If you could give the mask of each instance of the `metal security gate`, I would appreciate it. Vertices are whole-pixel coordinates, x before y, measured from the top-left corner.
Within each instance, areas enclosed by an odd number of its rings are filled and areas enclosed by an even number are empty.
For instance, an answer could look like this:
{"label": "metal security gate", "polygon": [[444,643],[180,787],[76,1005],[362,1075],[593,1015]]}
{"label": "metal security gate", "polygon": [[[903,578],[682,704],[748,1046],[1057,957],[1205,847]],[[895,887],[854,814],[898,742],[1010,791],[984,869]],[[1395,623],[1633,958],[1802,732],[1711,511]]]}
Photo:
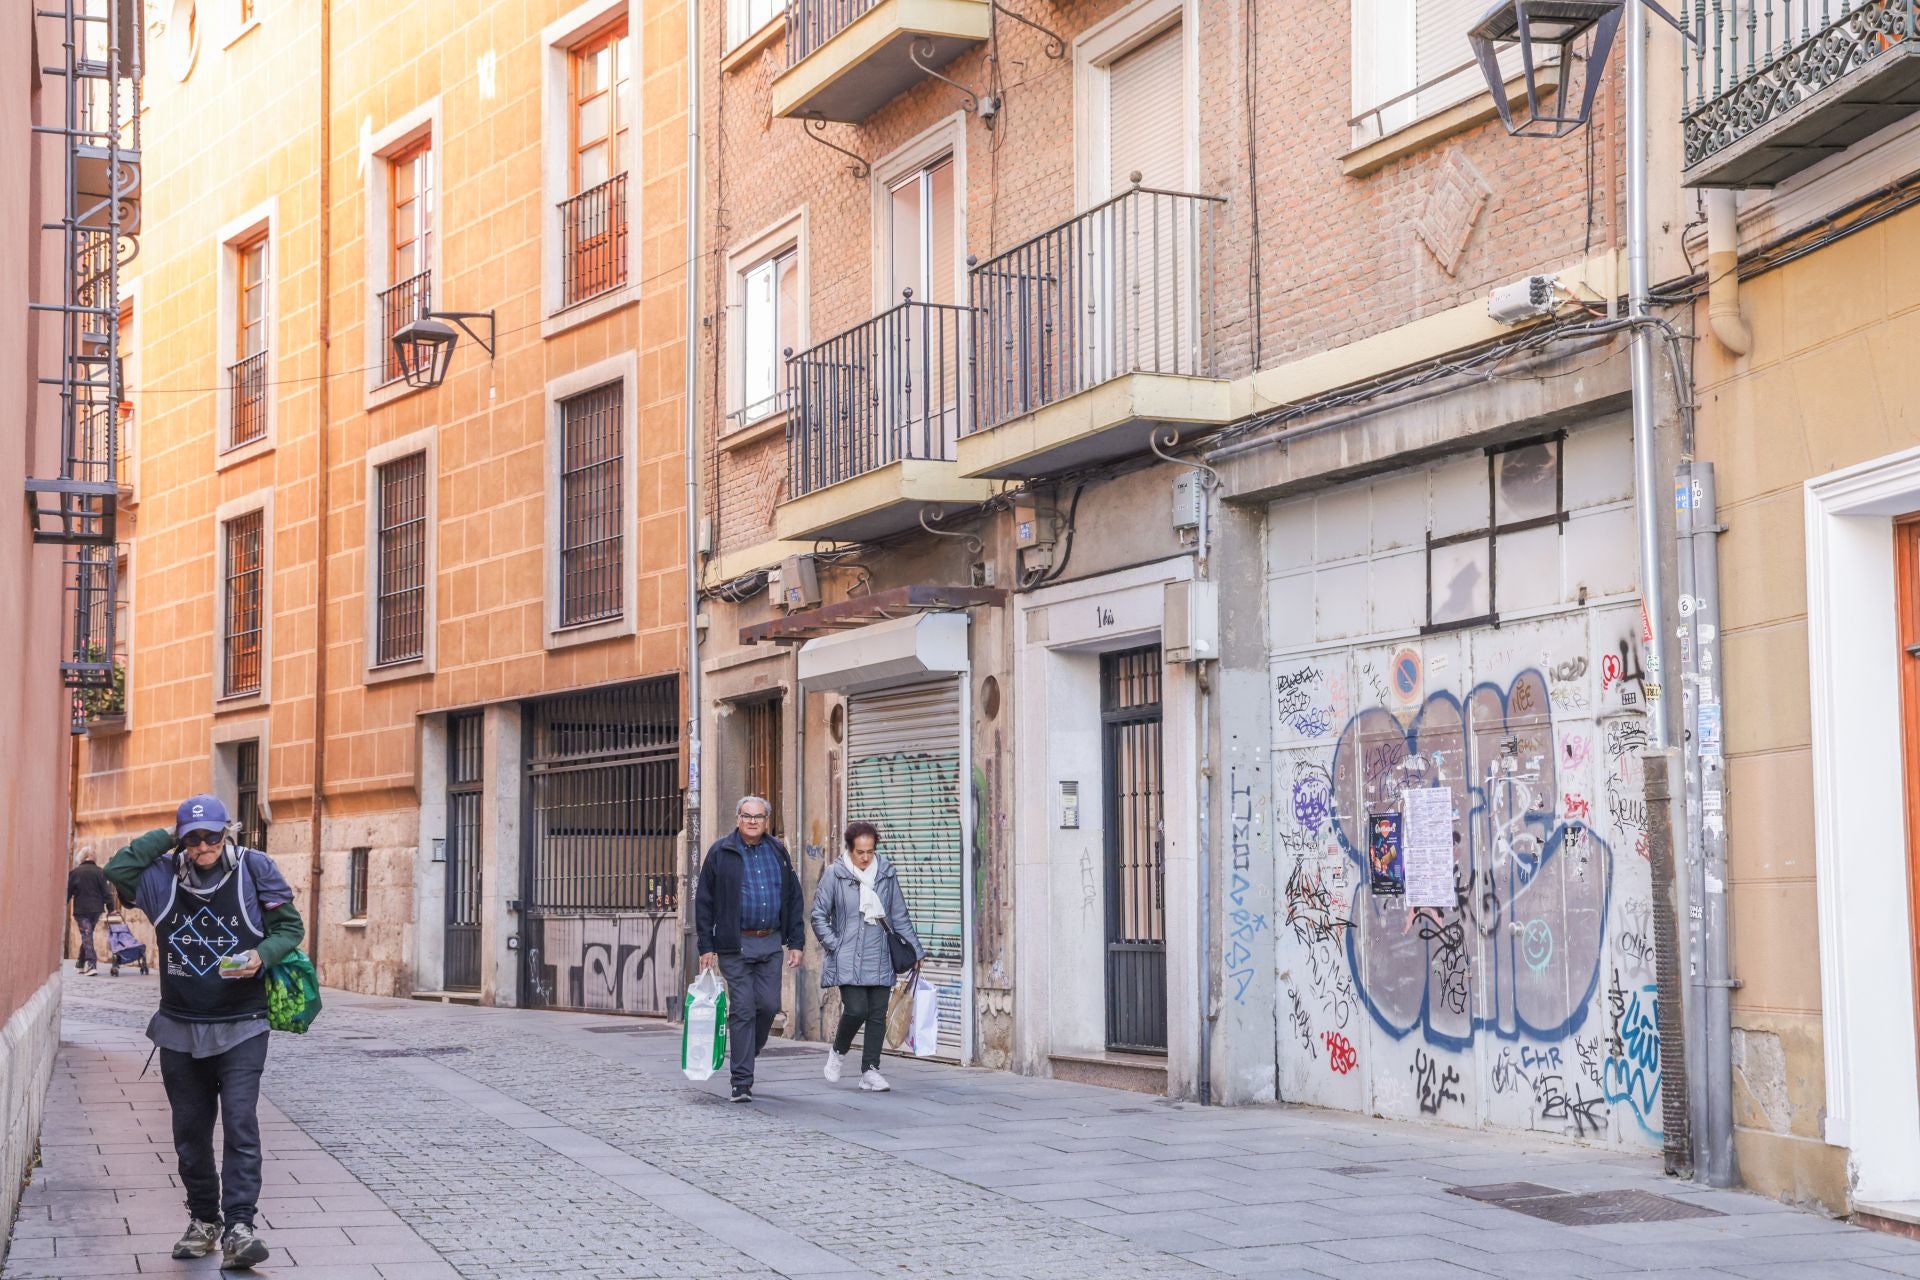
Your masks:
{"label": "metal security gate", "polygon": [[448,775],[444,964],[443,989],[451,991],[477,991],[481,976],[480,937],[481,883],[480,817],[482,800],[483,714],[475,712],[451,716],[448,725]]}
{"label": "metal security gate", "polygon": [[532,1007],[656,1014],[668,1012],[681,981],[676,850],[682,819],[680,776],[680,709],[677,677],[661,678],[545,700],[528,706],[530,733],[526,787],[530,802],[523,860],[522,1003]]}
{"label": "metal security gate", "polygon": [[1167,1047],[1167,1005],[1161,693],[1162,654],[1159,645],[1104,655],[1101,660],[1104,823],[1106,863],[1106,1040],[1109,1049],[1163,1054]]}
{"label": "metal security gate", "polygon": [[895,866],[915,927],[927,951],[921,974],[939,990],[941,1015],[940,1052],[958,1058],[966,1050],[965,1021],[967,1008],[964,873],[964,824],[962,810],[962,730],[959,680],[950,678],[894,689],[852,695],[848,703],[846,811],[848,819],[872,822],[881,832],[880,849]]}

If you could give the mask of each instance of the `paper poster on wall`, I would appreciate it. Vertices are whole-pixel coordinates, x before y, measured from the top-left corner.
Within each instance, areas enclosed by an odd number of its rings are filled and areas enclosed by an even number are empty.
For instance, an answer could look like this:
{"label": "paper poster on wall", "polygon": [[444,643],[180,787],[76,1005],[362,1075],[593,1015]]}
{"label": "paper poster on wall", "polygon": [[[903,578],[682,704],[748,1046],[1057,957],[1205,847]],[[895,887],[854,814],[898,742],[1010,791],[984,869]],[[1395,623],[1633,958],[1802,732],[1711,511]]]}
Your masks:
{"label": "paper poster on wall", "polygon": [[1396,896],[1403,894],[1405,889],[1405,873],[1402,844],[1402,814],[1392,811],[1371,813],[1369,820],[1369,856],[1371,889],[1374,894]]}
{"label": "paper poster on wall", "polygon": [[1403,793],[1405,825],[1403,847],[1407,907],[1449,908],[1455,905],[1453,874],[1453,792],[1449,787],[1411,788]]}

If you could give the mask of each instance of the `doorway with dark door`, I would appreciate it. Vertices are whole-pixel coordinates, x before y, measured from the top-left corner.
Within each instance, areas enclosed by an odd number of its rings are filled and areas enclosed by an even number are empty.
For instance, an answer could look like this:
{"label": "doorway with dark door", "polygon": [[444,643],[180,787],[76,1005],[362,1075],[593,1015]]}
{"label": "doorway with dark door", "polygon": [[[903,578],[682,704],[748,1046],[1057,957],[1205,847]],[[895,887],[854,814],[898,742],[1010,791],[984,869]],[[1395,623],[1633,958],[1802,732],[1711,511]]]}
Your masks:
{"label": "doorway with dark door", "polygon": [[1102,755],[1106,878],[1106,1040],[1109,1051],[1163,1054],[1167,1051],[1166,931],[1161,689],[1162,649],[1156,644],[1101,656]]}
{"label": "doorway with dark door", "polygon": [[480,938],[481,875],[480,818],[482,803],[483,713],[471,712],[448,718],[448,774],[445,908],[444,991],[479,991],[481,975]]}

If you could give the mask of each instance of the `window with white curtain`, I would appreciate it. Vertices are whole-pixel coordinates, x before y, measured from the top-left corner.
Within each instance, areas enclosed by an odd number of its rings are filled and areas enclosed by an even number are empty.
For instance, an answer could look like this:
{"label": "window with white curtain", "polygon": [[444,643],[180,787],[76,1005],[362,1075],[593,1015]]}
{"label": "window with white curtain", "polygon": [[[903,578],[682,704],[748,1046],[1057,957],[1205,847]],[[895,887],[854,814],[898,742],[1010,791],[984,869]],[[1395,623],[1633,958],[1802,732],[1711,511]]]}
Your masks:
{"label": "window with white curtain", "polygon": [[[1467,33],[1487,11],[1489,0],[1352,0],[1354,146],[1366,144],[1485,92],[1485,81],[1474,60]],[[1509,78],[1518,72],[1518,54],[1511,51],[1502,54],[1501,64]]]}

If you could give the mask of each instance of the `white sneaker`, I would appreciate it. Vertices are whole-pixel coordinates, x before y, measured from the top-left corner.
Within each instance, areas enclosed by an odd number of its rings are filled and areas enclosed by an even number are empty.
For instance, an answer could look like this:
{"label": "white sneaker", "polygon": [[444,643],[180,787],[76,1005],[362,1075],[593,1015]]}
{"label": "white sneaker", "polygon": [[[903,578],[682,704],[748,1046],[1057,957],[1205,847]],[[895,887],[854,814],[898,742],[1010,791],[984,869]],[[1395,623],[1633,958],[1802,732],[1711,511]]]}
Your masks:
{"label": "white sneaker", "polygon": [[823,1074],[826,1081],[830,1083],[838,1083],[842,1078],[845,1055],[829,1050]]}
{"label": "white sneaker", "polygon": [[877,1069],[871,1069],[864,1072],[859,1087],[863,1090],[881,1092],[890,1091],[890,1085]]}

